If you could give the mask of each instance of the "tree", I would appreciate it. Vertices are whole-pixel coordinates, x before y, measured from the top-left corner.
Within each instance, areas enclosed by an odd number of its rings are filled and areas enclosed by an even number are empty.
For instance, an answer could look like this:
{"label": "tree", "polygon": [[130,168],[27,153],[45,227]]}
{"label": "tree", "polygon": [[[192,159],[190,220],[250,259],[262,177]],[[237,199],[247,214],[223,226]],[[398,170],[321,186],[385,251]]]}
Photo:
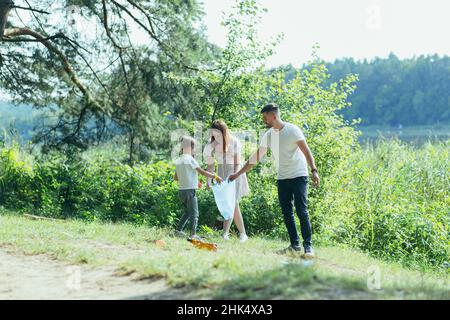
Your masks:
{"label": "tree", "polygon": [[263,43],[258,39],[257,25],[266,9],[260,7],[257,0],[237,0],[232,10],[224,19],[223,24],[227,31],[227,44],[214,64],[211,69],[198,71],[188,77],[172,77],[179,82],[194,88],[198,94],[198,98],[193,104],[189,118],[210,123],[218,118],[223,118],[231,127],[236,126],[240,128],[251,127],[253,122],[248,113],[261,106],[262,100],[260,96],[265,90],[266,74],[263,70],[264,62],[273,52],[274,48],[282,36],[279,36],[270,43]]}
{"label": "tree", "polygon": [[418,125],[442,123],[450,123],[448,108],[448,100],[450,96],[450,58],[436,55],[415,57],[411,59],[400,60],[392,53],[387,59],[377,58],[371,61],[360,61],[356,62],[350,58],[337,60],[327,64],[331,75],[330,82],[341,78],[347,74],[358,74],[359,78],[358,88],[350,99],[353,107],[342,111],[343,115],[348,119],[362,118],[364,125]]}
{"label": "tree", "polygon": [[[56,119],[44,127],[36,139],[52,146],[71,144],[83,147],[107,137],[108,132],[115,132],[119,129],[127,133],[130,146],[130,163],[138,149],[133,142],[148,135],[149,126],[141,126],[142,122],[151,123],[151,115],[158,115],[161,107],[176,110],[190,98],[179,94],[168,97],[148,90],[155,87],[173,91],[183,90],[179,86],[162,77],[161,72],[172,72],[184,74],[208,68],[209,62],[217,49],[208,43],[202,29],[197,27],[203,14],[202,9],[196,0],[156,0],[151,2],[142,0],[104,0],[100,1],[82,0],[37,1],[28,0],[20,1],[20,6],[11,1],[1,0],[0,4],[2,44],[0,48],[0,84],[17,102],[31,104],[39,108],[49,108],[55,111]],[[152,73],[145,67],[149,65],[158,66],[158,72]],[[139,43],[135,38],[138,34],[141,39]],[[149,107],[153,112],[148,113]]]}

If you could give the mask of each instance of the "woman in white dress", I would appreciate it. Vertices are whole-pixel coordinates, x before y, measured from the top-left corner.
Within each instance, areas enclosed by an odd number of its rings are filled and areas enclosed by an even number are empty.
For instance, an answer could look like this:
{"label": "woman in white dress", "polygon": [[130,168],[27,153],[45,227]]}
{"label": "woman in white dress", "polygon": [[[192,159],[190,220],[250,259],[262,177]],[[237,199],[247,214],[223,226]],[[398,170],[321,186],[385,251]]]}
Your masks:
{"label": "woman in white dress", "polygon": [[[212,123],[210,134],[210,142],[204,147],[204,159],[208,166],[207,170],[212,173],[215,169],[215,160],[218,164],[217,169],[217,174],[225,180],[231,174],[238,171],[242,167],[241,158],[241,144],[238,139],[231,135],[227,126],[222,120],[217,120]],[[224,240],[229,240],[229,231],[233,220],[238,228],[240,235],[240,241],[244,242],[248,239],[239,205],[239,200],[244,196],[249,195],[249,187],[247,177],[244,173],[236,180],[236,202],[234,214],[234,219],[226,220],[223,222],[223,236]],[[206,183],[210,188],[211,181],[209,178]]]}

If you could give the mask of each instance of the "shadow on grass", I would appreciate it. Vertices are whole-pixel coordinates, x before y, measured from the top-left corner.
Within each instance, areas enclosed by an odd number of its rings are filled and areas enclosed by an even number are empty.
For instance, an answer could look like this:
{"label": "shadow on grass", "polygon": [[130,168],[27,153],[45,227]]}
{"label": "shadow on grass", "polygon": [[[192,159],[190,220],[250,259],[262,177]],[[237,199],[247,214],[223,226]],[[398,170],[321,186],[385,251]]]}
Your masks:
{"label": "shadow on grass", "polygon": [[201,279],[198,279],[197,286],[187,286],[180,288],[167,288],[159,292],[135,297],[129,297],[129,299],[209,299],[220,300],[224,299],[239,300],[268,299],[371,299],[375,297],[364,289],[361,282],[348,280],[337,278],[332,279],[319,276],[313,267],[307,267],[298,263],[289,263],[280,268],[275,269],[256,274],[251,274],[237,277],[233,279],[214,286],[201,286]]}
{"label": "shadow on grass", "polygon": [[264,300],[275,299],[288,300],[307,299],[330,300],[354,299],[358,300],[381,299],[450,299],[449,291],[439,288],[412,286],[405,288],[386,287],[381,290],[369,290],[364,276],[357,277],[329,275],[321,270],[317,270],[314,266],[307,266],[303,265],[304,259],[299,262],[292,262],[278,268],[259,273],[243,275],[213,286],[202,286],[200,279],[196,286],[172,287],[167,287],[159,292],[153,292],[146,295],[132,297],[128,299],[146,299],[157,300],[176,299],[253,300],[259,299]]}
{"label": "shadow on grass", "polygon": [[424,287],[419,285],[404,287],[397,287],[391,284],[379,290],[369,290],[367,284],[367,279],[364,275],[356,277],[331,275],[310,266],[304,266],[303,262],[287,263],[282,267],[258,274],[242,276],[222,284],[215,289],[211,297],[213,299],[328,299],[336,300],[345,299],[355,299],[359,300],[376,299],[450,299],[450,291],[444,288]]}
{"label": "shadow on grass", "polygon": [[365,284],[360,281],[351,279],[326,276],[321,276],[312,266],[304,266],[303,261],[299,263],[289,263],[280,268],[267,271],[259,274],[249,275],[237,278],[223,284],[215,290],[212,296],[213,299],[372,299],[377,297],[366,289]]}

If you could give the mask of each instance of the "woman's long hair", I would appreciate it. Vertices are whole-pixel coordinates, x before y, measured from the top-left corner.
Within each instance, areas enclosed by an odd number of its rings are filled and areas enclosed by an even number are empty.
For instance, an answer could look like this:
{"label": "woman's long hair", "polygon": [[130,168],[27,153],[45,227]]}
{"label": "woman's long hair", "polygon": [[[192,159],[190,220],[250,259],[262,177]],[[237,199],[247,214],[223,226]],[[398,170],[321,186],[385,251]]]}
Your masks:
{"label": "woman's long hair", "polygon": [[[216,120],[211,124],[211,129],[219,130],[221,132],[222,138],[223,150],[224,154],[227,150],[227,147],[230,141],[230,135],[228,127],[224,121],[220,120]],[[213,135],[211,135],[211,142],[212,144],[215,140],[215,139]]]}

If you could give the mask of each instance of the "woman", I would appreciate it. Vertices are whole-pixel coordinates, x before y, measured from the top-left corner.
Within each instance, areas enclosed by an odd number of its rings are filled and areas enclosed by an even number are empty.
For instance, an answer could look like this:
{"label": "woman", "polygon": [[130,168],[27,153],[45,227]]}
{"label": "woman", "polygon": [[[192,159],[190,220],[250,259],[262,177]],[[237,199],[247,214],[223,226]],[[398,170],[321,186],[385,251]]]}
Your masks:
{"label": "woman", "polygon": [[[207,169],[209,172],[213,172],[215,168],[215,159],[218,163],[217,170],[217,174],[225,180],[231,174],[238,171],[241,167],[241,145],[238,139],[231,135],[227,126],[222,120],[217,120],[212,123],[210,134],[211,140],[205,147],[204,152],[204,159],[208,166]],[[239,205],[239,200],[244,196],[249,194],[249,187],[246,175],[244,174],[234,181],[236,181],[236,203],[234,213],[234,221],[240,233],[240,241],[245,243],[248,239]],[[229,232],[233,219],[223,221],[223,234],[222,236],[224,240],[229,240]],[[209,178],[207,184],[209,188],[211,181]]]}

